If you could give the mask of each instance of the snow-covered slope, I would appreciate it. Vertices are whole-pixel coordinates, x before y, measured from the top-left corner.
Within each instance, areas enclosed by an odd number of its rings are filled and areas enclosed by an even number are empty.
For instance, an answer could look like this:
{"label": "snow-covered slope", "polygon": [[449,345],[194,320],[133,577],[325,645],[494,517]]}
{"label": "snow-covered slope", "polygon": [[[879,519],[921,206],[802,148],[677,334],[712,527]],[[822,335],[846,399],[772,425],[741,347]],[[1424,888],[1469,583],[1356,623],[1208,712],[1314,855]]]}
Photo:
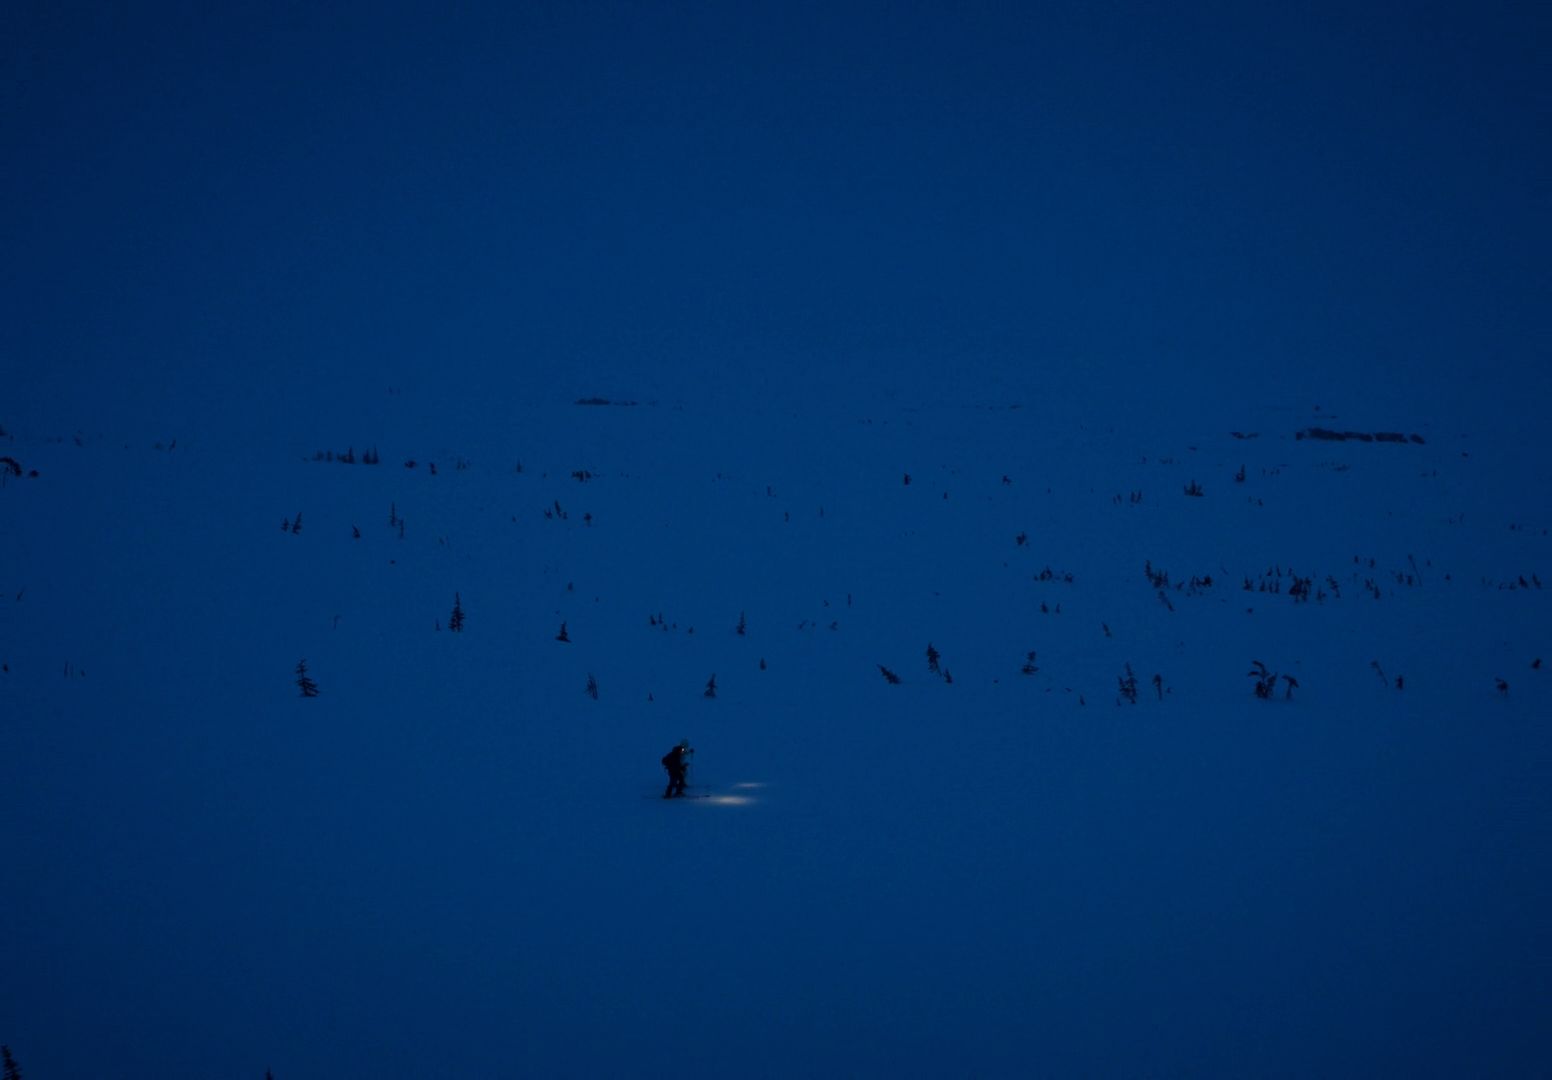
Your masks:
{"label": "snow-covered slope", "polygon": [[[436,428],[365,391],[380,421],[224,442],[204,433],[50,430],[7,415],[0,450],[30,472],[0,488],[0,764],[5,962],[0,1025],[31,1076],[338,1077],[396,1071],[421,1075],[1503,1075],[1547,1061],[1552,829],[1549,638],[1547,463],[1503,438],[1402,417],[1285,410],[1128,420],[1017,401],[841,400],[801,408],[706,400],[524,404],[501,427]],[[662,802],[658,757],[681,736],[696,744],[696,801]],[[1406,424],[1421,444],[1295,439],[1310,426],[1374,431]],[[1298,681],[1260,701],[1247,674],[1255,660]],[[380,450],[381,465],[313,460],[348,448]],[[304,657],[320,695],[300,697],[293,671]],[[928,670],[929,643],[953,682]],[[447,630],[456,595],[467,623]],[[1129,666],[1137,703],[1118,693]]]}

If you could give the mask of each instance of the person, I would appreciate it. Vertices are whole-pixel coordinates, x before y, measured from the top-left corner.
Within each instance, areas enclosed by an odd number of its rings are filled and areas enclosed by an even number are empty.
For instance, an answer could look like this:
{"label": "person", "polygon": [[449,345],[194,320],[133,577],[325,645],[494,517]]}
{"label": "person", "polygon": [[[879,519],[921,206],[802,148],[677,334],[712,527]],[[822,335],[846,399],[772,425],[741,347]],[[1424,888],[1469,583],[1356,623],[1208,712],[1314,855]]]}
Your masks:
{"label": "person", "polygon": [[665,799],[684,796],[687,783],[687,770],[689,763],[689,756],[694,753],[687,740],[681,740],[678,744],[662,757],[661,762],[669,774],[669,782],[663,796]]}

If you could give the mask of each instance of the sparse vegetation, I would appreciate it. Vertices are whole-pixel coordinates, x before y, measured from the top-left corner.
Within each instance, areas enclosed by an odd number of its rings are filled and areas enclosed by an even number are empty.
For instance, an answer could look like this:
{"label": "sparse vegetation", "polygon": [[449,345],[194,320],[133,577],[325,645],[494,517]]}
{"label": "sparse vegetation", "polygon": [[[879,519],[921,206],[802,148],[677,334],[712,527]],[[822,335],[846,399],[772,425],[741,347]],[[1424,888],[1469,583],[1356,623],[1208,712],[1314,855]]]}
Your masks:
{"label": "sparse vegetation", "polygon": [[1252,662],[1252,669],[1247,675],[1256,680],[1254,691],[1257,698],[1264,699],[1270,698],[1275,688],[1277,674],[1269,671],[1263,662],[1257,660]]}
{"label": "sparse vegetation", "polygon": [[315,681],[309,676],[305,658],[299,661],[295,670],[296,682],[300,692],[300,696],[309,698],[318,696],[319,688]]}
{"label": "sparse vegetation", "polygon": [[359,460],[362,464],[374,465],[380,463],[380,455],[375,447],[363,451],[362,456],[358,459],[352,445],[344,453],[337,453],[331,449],[316,451],[312,460],[316,462],[355,464]]}
{"label": "sparse vegetation", "polygon": [[1262,661],[1254,660],[1248,676],[1256,680],[1254,691],[1257,698],[1265,700],[1274,696],[1279,677],[1283,680],[1286,688],[1284,696],[1286,700],[1291,700],[1293,691],[1299,684],[1295,677],[1270,671]]}
{"label": "sparse vegetation", "polygon": [[1325,441],[1343,441],[1354,440],[1366,443],[1388,443],[1425,445],[1425,441],[1420,435],[1414,434],[1407,435],[1393,432],[1381,432],[1371,433],[1352,431],[1339,432],[1334,430],[1318,427],[1312,427],[1295,433],[1296,441],[1307,439]]}
{"label": "sparse vegetation", "polygon": [[1132,705],[1136,705],[1138,698],[1138,689],[1137,680],[1129,663],[1125,663],[1122,675],[1118,676],[1119,700],[1123,700]]}

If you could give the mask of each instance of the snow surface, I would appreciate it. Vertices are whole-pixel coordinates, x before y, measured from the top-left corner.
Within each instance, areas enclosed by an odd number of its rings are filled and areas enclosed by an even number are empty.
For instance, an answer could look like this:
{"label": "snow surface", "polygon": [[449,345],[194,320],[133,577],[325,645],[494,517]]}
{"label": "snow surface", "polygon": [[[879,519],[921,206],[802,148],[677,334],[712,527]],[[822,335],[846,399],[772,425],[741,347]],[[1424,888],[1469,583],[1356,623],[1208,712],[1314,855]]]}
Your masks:
{"label": "snow surface", "polygon": [[[402,391],[361,387],[362,409],[306,427],[223,438],[217,428],[48,427],[5,415],[0,451],[39,473],[0,487],[0,855],[1,1025],[29,1076],[493,1076],[1522,1075],[1551,1068],[1552,688],[1549,593],[1519,576],[1552,582],[1547,460],[1503,431],[1314,403],[1117,417],[1113,404],[955,394],[811,399],[637,396],[623,386],[511,402],[499,421],[456,425]],[[662,802],[659,755],[682,736],[695,743],[694,801]],[[1420,433],[1422,445],[1295,440],[1310,425]],[[1252,660],[1299,679],[1291,700],[1253,696]],[[349,446],[380,449],[380,466],[311,460]],[[321,694],[301,698],[292,671],[304,657]],[[1286,588],[1307,575],[1326,596],[1297,603]],[[1140,684],[1135,706],[1117,696],[1127,664]],[[461,634],[446,630],[456,593],[468,618]],[[636,405],[572,405],[593,392]],[[931,642],[953,684],[927,670]],[[1144,565],[1170,574],[1162,600]]]}

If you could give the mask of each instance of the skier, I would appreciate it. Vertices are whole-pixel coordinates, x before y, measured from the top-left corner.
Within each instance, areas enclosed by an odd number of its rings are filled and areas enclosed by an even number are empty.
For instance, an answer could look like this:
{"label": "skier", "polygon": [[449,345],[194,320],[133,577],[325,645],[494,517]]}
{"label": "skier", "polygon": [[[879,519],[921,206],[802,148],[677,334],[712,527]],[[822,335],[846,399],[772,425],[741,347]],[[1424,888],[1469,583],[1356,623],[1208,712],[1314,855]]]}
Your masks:
{"label": "skier", "polygon": [[688,757],[693,754],[688,740],[682,740],[660,759],[669,776],[669,782],[663,796],[665,799],[684,796],[687,780]]}

